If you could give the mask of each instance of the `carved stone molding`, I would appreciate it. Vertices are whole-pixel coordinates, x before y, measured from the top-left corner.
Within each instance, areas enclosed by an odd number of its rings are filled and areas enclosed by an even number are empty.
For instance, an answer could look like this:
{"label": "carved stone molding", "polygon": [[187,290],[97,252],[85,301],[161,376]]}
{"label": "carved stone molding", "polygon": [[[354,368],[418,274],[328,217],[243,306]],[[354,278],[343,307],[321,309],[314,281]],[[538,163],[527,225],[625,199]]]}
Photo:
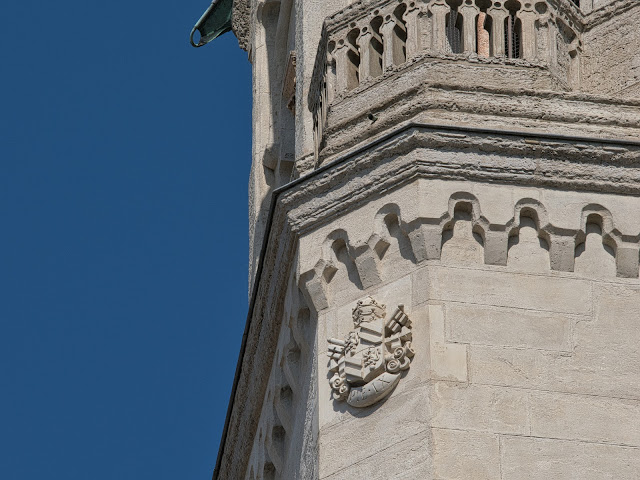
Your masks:
{"label": "carved stone molding", "polygon": [[344,341],[332,338],[328,340],[329,345],[330,371],[335,373],[330,380],[335,400],[346,401],[351,406],[361,408],[371,406],[389,395],[400,380],[401,372],[409,369],[414,352],[411,346],[412,334],[410,321],[404,312],[402,304],[398,306],[392,316],[386,320],[386,306],[379,304],[370,296],[358,302],[352,313],[355,330],[349,332]]}

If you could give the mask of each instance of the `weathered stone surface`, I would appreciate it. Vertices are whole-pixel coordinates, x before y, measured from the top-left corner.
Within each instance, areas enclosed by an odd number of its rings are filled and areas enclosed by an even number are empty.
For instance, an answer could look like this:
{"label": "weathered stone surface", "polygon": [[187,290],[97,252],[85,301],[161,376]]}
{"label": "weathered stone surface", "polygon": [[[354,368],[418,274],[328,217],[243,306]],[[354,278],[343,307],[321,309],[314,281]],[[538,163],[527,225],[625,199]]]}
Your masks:
{"label": "weathered stone surface", "polygon": [[384,455],[387,448],[427,430],[430,409],[428,387],[423,387],[402,395],[393,395],[384,403],[365,409],[360,409],[361,413],[334,424],[321,428],[319,434],[320,478],[327,477],[375,455]]}
{"label": "weathered stone surface", "polygon": [[633,447],[618,446],[593,443],[565,441],[561,440],[518,437],[502,437],[502,480],[546,480],[550,479],[575,480],[636,480],[640,469],[640,449]]}
{"label": "weathered stone surface", "polygon": [[531,407],[531,435],[538,437],[568,439],[633,446],[640,446],[640,401],[597,396],[585,396],[546,392],[532,392],[530,397]]}
{"label": "weathered stone surface", "polygon": [[572,351],[572,328],[576,319],[572,315],[551,313],[517,309],[489,307],[459,303],[453,303],[448,306],[446,315],[447,333],[447,340],[451,342],[481,345],[515,347],[568,352]]}
{"label": "weathered stone surface", "polygon": [[562,392],[567,392],[636,399],[640,399],[640,383],[637,378],[640,367],[640,354],[637,347],[640,341],[640,332],[637,328],[637,320],[640,316],[640,292],[637,286],[598,284],[594,292],[595,317],[576,317],[573,332],[574,347],[570,353],[497,347],[470,346],[470,375],[474,383],[504,385]]}
{"label": "weathered stone surface", "polygon": [[500,437],[492,434],[482,434],[469,431],[432,428],[433,440],[433,450],[434,478],[441,480],[501,480],[500,469]]}
{"label": "weathered stone surface", "polygon": [[426,479],[431,477],[430,442],[428,431],[423,431],[407,438],[407,439],[395,444],[389,444],[380,452],[371,457],[365,458],[324,477],[320,477],[321,480],[351,480],[358,479],[385,480],[392,479],[405,480]]}
{"label": "weathered stone surface", "polygon": [[463,345],[447,343],[445,337],[445,315],[442,305],[429,305],[430,341],[432,379],[465,382],[468,380],[467,351],[467,346]]}
{"label": "weathered stone surface", "polygon": [[445,382],[436,382],[433,387],[432,396],[432,426],[440,428],[509,434],[529,434],[528,415],[528,395],[526,391],[510,388],[469,385]]}
{"label": "weathered stone surface", "polygon": [[444,301],[463,301],[470,303],[499,306],[573,314],[589,314],[591,310],[591,285],[587,282],[571,278],[531,275],[484,270],[462,269],[445,269],[441,267],[434,267],[431,271],[430,283],[432,290],[433,299]]}

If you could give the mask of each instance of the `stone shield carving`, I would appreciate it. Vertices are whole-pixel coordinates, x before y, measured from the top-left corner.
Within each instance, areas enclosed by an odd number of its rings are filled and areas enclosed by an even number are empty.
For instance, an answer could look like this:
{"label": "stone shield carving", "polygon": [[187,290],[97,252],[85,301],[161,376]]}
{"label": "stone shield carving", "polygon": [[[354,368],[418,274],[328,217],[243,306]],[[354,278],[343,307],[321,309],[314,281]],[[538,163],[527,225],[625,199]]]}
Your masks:
{"label": "stone shield carving", "polygon": [[399,305],[393,314],[387,320],[385,305],[380,305],[371,296],[359,301],[353,311],[352,316],[355,329],[346,336],[345,340],[329,339],[328,354],[330,358],[330,371],[334,373],[330,381],[334,396],[339,401],[346,401],[350,405],[356,407],[366,407],[374,404],[390,394],[399,382],[402,371],[409,369],[414,353],[411,347],[412,334],[410,321],[403,309],[403,305]]}

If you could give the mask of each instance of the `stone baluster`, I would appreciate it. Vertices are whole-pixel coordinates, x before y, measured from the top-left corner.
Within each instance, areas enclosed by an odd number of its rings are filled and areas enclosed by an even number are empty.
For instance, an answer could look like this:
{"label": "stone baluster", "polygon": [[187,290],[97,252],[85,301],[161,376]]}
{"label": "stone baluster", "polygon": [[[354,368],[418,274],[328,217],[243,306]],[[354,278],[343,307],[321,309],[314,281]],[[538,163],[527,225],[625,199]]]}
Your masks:
{"label": "stone baluster", "polygon": [[559,33],[557,22],[557,18],[549,21],[548,26],[548,60],[552,71],[557,71],[558,67],[558,48],[557,37]]}
{"label": "stone baluster", "polygon": [[537,18],[537,15],[531,3],[525,3],[523,9],[518,12],[517,15],[521,22],[522,32],[521,42],[522,50],[522,58],[529,61],[533,61],[537,55],[537,35],[535,26],[535,22]]}
{"label": "stone baluster", "polygon": [[567,76],[569,86],[574,90],[579,88],[580,84],[581,77],[580,62],[580,54],[582,50],[581,43],[577,36],[569,46],[568,51],[570,58],[570,62],[568,71]]}
{"label": "stone baluster", "polygon": [[360,34],[357,39],[357,43],[360,51],[360,81],[363,82],[368,80],[374,77],[372,70],[372,62],[376,60],[372,55],[371,41],[373,37],[373,33],[369,27],[363,27]]}
{"label": "stone baluster", "polygon": [[498,57],[502,57],[506,55],[505,34],[504,26],[505,24],[505,19],[509,16],[509,12],[502,6],[498,7],[494,5],[489,8],[487,12],[492,18],[492,36],[491,40],[492,44],[493,56]]}
{"label": "stone baluster", "polygon": [[[426,11],[426,6],[422,6],[421,11],[417,18],[418,22],[418,28],[420,40],[418,42],[421,50],[426,51],[433,51],[432,40],[432,28],[433,23],[432,18],[432,14]],[[422,5],[426,5],[426,2],[422,4]]]}
{"label": "stone baluster", "polygon": [[341,39],[336,45],[333,55],[336,61],[336,93],[339,94],[354,88],[357,86],[357,80],[355,68],[348,54],[353,48],[349,43]]}
{"label": "stone baluster", "polygon": [[448,4],[443,0],[437,0],[431,4],[429,8],[433,16],[431,24],[432,24],[432,39],[431,46],[434,51],[438,53],[443,53],[447,52],[446,23],[446,16],[451,10]]}
{"label": "stone baluster", "polygon": [[538,60],[549,62],[550,49],[549,44],[551,40],[549,32],[549,27],[550,17],[549,13],[545,13],[538,16],[536,20],[537,22],[537,27],[538,31],[536,33],[537,42],[536,49],[536,56]]}
{"label": "stone baluster", "polygon": [[401,26],[393,14],[387,14],[384,18],[383,23],[380,30],[381,30],[383,42],[383,71],[399,63],[399,56],[401,55],[402,43],[394,31],[397,26]]}
{"label": "stone baluster", "polygon": [[419,53],[422,48],[421,41],[421,37],[422,33],[421,28],[421,21],[422,12],[415,2],[411,2],[408,7],[403,16],[403,19],[406,23],[407,34],[406,47],[406,55],[407,59],[411,58]]}
{"label": "stone baluster", "polygon": [[332,54],[327,54],[325,76],[326,80],[327,100],[330,104],[332,102],[335,96],[336,84],[336,78],[334,58]]}
{"label": "stone baluster", "polygon": [[464,53],[476,53],[477,17],[480,11],[478,7],[470,0],[467,0],[458,10],[463,17],[463,33],[462,40]]}
{"label": "stone baluster", "polygon": [[326,126],[327,108],[328,104],[327,97],[327,93],[325,89],[322,93],[322,108],[321,110],[322,116],[321,118],[323,127],[325,124]]}
{"label": "stone baluster", "polygon": [[340,40],[336,45],[336,47],[333,53],[336,63],[336,93],[339,94],[347,90],[348,90],[348,82],[350,65],[350,61],[348,57],[348,53],[349,49],[344,40]]}

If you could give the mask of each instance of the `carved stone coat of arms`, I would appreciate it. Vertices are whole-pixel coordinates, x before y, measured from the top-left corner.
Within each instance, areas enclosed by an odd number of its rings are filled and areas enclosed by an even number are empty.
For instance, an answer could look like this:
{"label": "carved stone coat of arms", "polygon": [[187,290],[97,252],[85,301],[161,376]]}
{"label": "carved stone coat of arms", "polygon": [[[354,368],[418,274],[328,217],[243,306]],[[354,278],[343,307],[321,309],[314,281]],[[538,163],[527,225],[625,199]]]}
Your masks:
{"label": "carved stone coat of arms", "polygon": [[355,330],[351,331],[344,340],[329,339],[328,354],[330,358],[330,371],[334,373],[330,381],[334,396],[339,401],[346,401],[350,405],[356,407],[367,407],[379,401],[391,393],[400,380],[401,371],[409,369],[414,353],[411,347],[411,323],[400,304],[390,317],[386,319],[386,306],[378,304],[371,296],[358,302],[352,313]]}

